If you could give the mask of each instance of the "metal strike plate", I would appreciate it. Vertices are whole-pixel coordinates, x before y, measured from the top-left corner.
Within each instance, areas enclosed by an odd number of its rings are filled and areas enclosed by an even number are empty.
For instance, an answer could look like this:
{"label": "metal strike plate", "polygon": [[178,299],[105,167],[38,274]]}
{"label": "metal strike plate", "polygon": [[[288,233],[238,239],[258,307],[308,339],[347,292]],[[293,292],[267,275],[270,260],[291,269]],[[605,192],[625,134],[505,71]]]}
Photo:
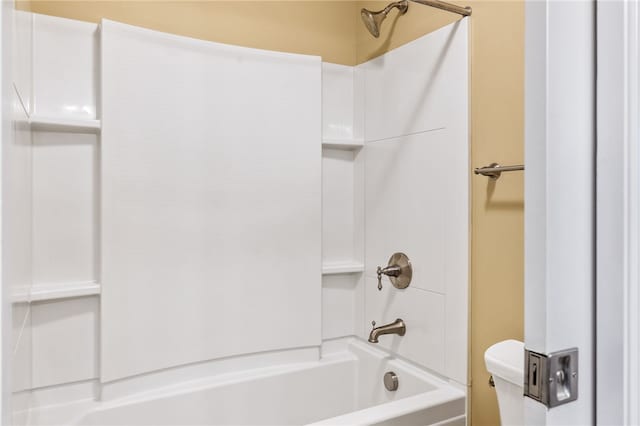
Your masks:
{"label": "metal strike plate", "polygon": [[550,408],[552,408],[578,399],[578,348],[567,349],[549,354],[542,354],[525,349],[525,372],[524,395],[542,403]]}

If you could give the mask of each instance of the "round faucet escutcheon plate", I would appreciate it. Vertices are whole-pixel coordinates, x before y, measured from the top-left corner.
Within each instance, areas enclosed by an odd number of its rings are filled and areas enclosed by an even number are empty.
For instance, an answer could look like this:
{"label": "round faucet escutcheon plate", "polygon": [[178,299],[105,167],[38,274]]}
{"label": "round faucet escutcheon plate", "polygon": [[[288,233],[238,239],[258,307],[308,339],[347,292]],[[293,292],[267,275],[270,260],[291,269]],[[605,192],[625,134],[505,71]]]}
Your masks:
{"label": "round faucet escutcheon plate", "polygon": [[399,289],[403,289],[407,288],[410,284],[412,279],[412,266],[410,261],[407,255],[401,252],[398,252],[393,254],[389,260],[388,265],[394,265],[400,267],[400,273],[396,276],[389,276],[390,281],[395,288]]}

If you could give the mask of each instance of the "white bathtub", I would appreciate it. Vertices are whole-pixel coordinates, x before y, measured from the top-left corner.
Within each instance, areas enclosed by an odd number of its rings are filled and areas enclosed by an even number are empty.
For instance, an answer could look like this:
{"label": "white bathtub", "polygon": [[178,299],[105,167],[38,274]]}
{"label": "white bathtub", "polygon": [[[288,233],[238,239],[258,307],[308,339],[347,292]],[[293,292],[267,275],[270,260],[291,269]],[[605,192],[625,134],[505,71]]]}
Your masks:
{"label": "white bathtub", "polygon": [[[308,362],[232,373],[184,383],[105,402],[93,402],[72,421],[66,423],[80,426],[181,425],[287,425],[314,424],[319,425],[354,424],[465,425],[465,395],[463,391],[406,362],[398,360],[362,341],[353,339],[344,343],[341,349],[325,354],[318,362]],[[387,391],[383,383],[383,375],[388,371],[395,372],[399,380],[399,389],[394,392]],[[56,424],[51,418],[47,421],[46,410],[31,418],[39,424]]]}

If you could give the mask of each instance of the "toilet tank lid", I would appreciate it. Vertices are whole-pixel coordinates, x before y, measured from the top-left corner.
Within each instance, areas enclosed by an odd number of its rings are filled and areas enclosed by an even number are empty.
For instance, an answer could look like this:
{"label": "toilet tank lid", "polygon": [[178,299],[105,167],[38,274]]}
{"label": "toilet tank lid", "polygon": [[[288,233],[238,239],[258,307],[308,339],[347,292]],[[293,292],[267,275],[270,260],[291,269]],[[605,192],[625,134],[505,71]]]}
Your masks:
{"label": "toilet tank lid", "polygon": [[485,361],[487,369],[493,376],[499,377],[512,383],[519,386],[523,386],[524,380],[524,343],[516,340],[506,340],[495,344],[488,348],[485,353]]}

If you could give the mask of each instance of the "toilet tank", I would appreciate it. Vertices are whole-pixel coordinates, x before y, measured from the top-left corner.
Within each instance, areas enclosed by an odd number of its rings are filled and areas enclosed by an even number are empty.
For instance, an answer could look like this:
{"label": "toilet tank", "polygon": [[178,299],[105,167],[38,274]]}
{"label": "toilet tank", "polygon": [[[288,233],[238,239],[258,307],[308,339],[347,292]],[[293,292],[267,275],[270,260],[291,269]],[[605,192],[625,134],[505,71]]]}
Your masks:
{"label": "toilet tank", "polygon": [[486,368],[493,377],[498,401],[501,422],[502,426],[520,425],[524,424],[524,343],[516,340],[506,340],[495,344],[486,350],[485,355],[485,360]]}

